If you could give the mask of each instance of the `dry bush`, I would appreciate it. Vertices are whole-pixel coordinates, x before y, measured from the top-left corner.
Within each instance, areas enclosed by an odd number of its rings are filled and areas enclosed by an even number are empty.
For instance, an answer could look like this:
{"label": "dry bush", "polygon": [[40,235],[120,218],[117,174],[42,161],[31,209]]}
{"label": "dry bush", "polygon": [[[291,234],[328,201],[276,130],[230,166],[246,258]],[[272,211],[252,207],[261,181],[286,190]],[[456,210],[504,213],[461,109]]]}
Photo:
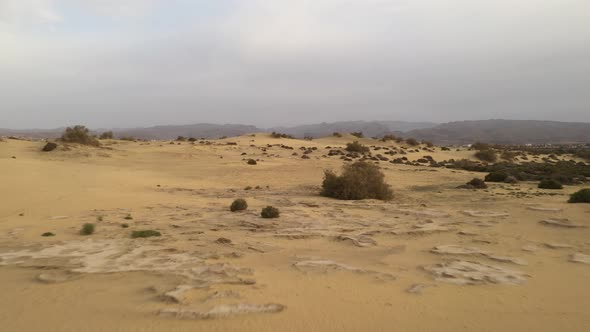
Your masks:
{"label": "dry bush", "polygon": [[497,156],[496,152],[490,149],[486,149],[488,150],[481,150],[475,153],[475,157],[480,160],[488,162],[496,162],[497,160]]}
{"label": "dry bush", "polygon": [[85,126],[77,125],[73,127],[68,127],[62,135],[61,140],[68,143],[76,143],[86,145],[95,146],[99,146],[100,144],[96,138],[90,135],[89,130]]}
{"label": "dry bush", "polygon": [[419,143],[416,139],[412,138],[408,138],[404,141],[409,145],[411,146],[415,146],[419,145]]}
{"label": "dry bush", "polygon": [[376,199],[383,200],[389,200],[393,198],[393,193],[390,187],[384,180],[384,175],[376,165],[362,161],[358,161],[355,163],[343,166],[343,173],[339,176],[331,171],[326,171],[322,186],[322,190],[321,195],[338,199],[347,200]]}
{"label": "dry bush", "polygon": [[230,211],[233,212],[246,210],[248,206],[246,200],[242,199],[237,199],[235,200],[234,200],[230,207]]}
{"label": "dry bush", "polygon": [[48,142],[42,149],[43,152],[49,152],[55,150],[58,146],[57,144],[52,142]]}
{"label": "dry bush", "polygon": [[106,131],[108,132],[103,132],[99,137],[99,139],[104,140],[109,139],[113,139],[114,137],[114,135],[112,131]]}
{"label": "dry bush", "polygon": [[264,218],[277,218],[280,216],[280,212],[279,209],[272,206],[268,206],[264,208],[263,208],[261,212],[261,217]]}
{"label": "dry bush", "polygon": [[371,150],[370,149],[357,141],[355,141],[351,143],[347,143],[346,150],[347,151],[352,152],[363,153],[367,153]]}

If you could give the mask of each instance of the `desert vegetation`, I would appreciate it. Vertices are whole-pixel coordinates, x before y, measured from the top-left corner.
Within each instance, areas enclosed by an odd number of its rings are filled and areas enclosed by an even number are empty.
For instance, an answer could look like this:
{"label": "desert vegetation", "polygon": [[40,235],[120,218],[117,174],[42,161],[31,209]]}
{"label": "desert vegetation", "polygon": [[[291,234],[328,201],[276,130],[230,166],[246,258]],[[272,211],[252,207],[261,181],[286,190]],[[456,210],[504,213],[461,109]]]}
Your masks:
{"label": "desert vegetation", "polygon": [[132,231],[131,236],[131,238],[142,238],[157,237],[161,236],[161,233],[159,231],[151,230],[139,230],[135,231]]}
{"label": "desert vegetation", "polygon": [[91,223],[85,223],[82,227],[80,231],[80,234],[83,235],[90,235],[94,233],[95,231],[95,225]]}
{"label": "desert vegetation", "polygon": [[240,199],[242,198],[234,200],[230,206],[230,211],[233,212],[246,210],[248,207],[248,205],[245,199]]}
{"label": "desert vegetation", "polygon": [[492,163],[497,161],[497,155],[495,151],[491,149],[483,149],[485,150],[480,150],[475,153],[475,157],[480,160],[483,161]]}
{"label": "desert vegetation", "polygon": [[290,135],[284,133],[274,132],[274,131],[269,135],[273,138],[281,138],[294,139],[294,137]]}
{"label": "desert vegetation", "polygon": [[43,152],[49,152],[54,150],[59,146],[56,143],[52,142],[47,142],[42,149]]}
{"label": "desert vegetation", "polygon": [[544,179],[538,184],[538,188],[543,189],[563,189],[563,185],[557,181],[553,179]]}
{"label": "desert vegetation", "polygon": [[389,200],[393,198],[393,193],[390,187],[384,180],[384,175],[381,171],[378,166],[364,161],[358,161],[354,163],[344,166],[340,176],[331,171],[325,171],[321,194],[323,196],[344,200],[357,200],[368,199]]}
{"label": "desert vegetation", "polygon": [[112,131],[106,131],[108,132],[103,132],[99,137],[99,139],[103,140],[112,139],[114,138],[114,135]]}
{"label": "desert vegetation", "polygon": [[68,143],[75,143],[92,146],[99,146],[100,144],[97,139],[90,134],[89,130],[85,126],[79,125],[74,126],[66,128],[65,132],[61,135],[61,141]]}
{"label": "desert vegetation", "polygon": [[590,203],[590,188],[585,188],[587,189],[582,189],[576,192],[571,195],[569,200],[567,201],[570,203]]}
{"label": "desert vegetation", "polygon": [[355,141],[351,143],[347,143],[345,150],[349,152],[363,153],[367,153],[371,150],[370,149],[357,141]]}
{"label": "desert vegetation", "polygon": [[279,218],[280,214],[280,212],[278,208],[272,206],[268,206],[264,208],[263,208],[261,212],[261,217],[266,219]]}

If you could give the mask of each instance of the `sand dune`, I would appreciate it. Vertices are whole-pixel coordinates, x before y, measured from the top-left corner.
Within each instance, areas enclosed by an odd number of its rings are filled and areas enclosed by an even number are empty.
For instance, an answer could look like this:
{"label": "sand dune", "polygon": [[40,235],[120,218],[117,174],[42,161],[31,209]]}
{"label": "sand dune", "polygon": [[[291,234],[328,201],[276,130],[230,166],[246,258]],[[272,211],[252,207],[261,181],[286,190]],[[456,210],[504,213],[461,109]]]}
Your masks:
{"label": "sand dune", "polygon": [[[396,196],[392,201],[341,201],[318,196],[324,169],[339,170],[343,163],[339,156],[327,156],[328,151],[352,141],[350,136],[322,138],[311,141],[270,138],[266,133],[198,143],[106,141],[100,149],[74,145],[47,153],[40,152],[43,142],[9,139],[0,142],[0,182],[3,188],[0,209],[0,317],[4,331],[400,331],[590,331],[590,217],[589,204],[567,204],[567,195],[581,188],[571,185],[551,196],[534,183],[492,184],[485,190],[465,190],[456,188],[481,173],[379,162]],[[409,151],[410,161],[430,154],[435,160],[472,158],[473,151]],[[282,210],[279,219],[261,219],[260,210],[270,204]],[[163,236],[132,240],[132,230],[157,230]],[[228,207],[235,198],[245,198],[250,208],[233,214]],[[78,234],[83,223],[95,223],[97,232],[88,236]],[[360,139],[367,145],[400,147],[397,143]],[[310,148],[309,159],[302,159],[302,147]],[[247,165],[249,158],[258,160],[257,165]],[[42,237],[48,231],[55,236]]]}

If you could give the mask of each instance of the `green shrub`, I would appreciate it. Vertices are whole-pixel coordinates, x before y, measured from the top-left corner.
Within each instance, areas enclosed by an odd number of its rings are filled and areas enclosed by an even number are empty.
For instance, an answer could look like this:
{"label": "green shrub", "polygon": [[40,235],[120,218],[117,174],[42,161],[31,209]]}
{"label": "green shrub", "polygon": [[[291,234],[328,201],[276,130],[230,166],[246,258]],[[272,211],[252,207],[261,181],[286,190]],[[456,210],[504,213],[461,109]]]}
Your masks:
{"label": "green shrub", "polygon": [[131,238],[140,238],[157,237],[161,236],[161,233],[157,231],[151,230],[141,230],[137,231],[132,231],[131,236]]}
{"label": "green shrub", "polygon": [[405,140],[406,143],[411,146],[415,146],[419,145],[419,143],[416,139],[412,138],[409,138]]}
{"label": "green shrub", "polygon": [[248,206],[247,202],[243,199],[237,199],[235,200],[234,200],[230,207],[230,211],[232,212],[246,210]]}
{"label": "green shrub", "polygon": [[272,206],[268,206],[264,208],[263,208],[261,212],[261,217],[264,218],[278,218],[280,214],[279,209],[276,208]]}
{"label": "green shrub", "polygon": [[585,188],[587,189],[582,189],[574,193],[570,196],[569,203],[590,203],[590,188]]}
{"label": "green shrub", "polygon": [[488,150],[482,150],[475,153],[475,157],[480,160],[488,162],[494,162],[498,159],[497,158],[496,152],[490,149],[486,149]]}
{"label": "green shrub", "polygon": [[52,142],[48,142],[42,149],[43,152],[49,152],[54,150],[59,146],[56,143]]}
{"label": "green shrub", "polygon": [[114,135],[112,131],[106,131],[108,132],[103,132],[99,137],[99,139],[104,140],[109,139],[113,139],[114,137]]}
{"label": "green shrub", "polygon": [[74,143],[93,146],[99,146],[98,140],[89,134],[89,130],[85,126],[77,125],[73,127],[68,127],[62,135],[61,139],[63,142]]}
{"label": "green shrub", "polygon": [[485,181],[488,182],[504,182],[508,176],[509,175],[503,172],[492,172],[485,176]]}
{"label": "green shrub", "polygon": [[542,180],[538,185],[538,188],[545,189],[563,189],[563,188],[562,184],[557,181],[553,179],[544,179],[546,180]]}
{"label": "green shrub", "polygon": [[390,200],[393,196],[391,188],[384,180],[384,175],[376,165],[362,161],[343,166],[343,173],[339,176],[331,171],[326,171],[322,185],[322,190],[321,195],[338,199],[347,200],[375,199],[384,200]]}
{"label": "green shrub", "polygon": [[504,150],[501,154],[500,158],[504,160],[511,161],[513,160],[517,157],[517,153],[512,151]]}
{"label": "green shrub", "polygon": [[247,162],[248,165],[257,165],[257,161],[253,159],[249,159]]}
{"label": "green shrub", "polygon": [[350,152],[364,153],[368,153],[370,150],[370,149],[357,141],[355,141],[351,143],[347,143],[347,145],[345,149]]}
{"label": "green shrub", "polygon": [[91,223],[85,223],[82,227],[80,231],[80,234],[83,235],[90,235],[94,233],[95,229],[95,225]]}

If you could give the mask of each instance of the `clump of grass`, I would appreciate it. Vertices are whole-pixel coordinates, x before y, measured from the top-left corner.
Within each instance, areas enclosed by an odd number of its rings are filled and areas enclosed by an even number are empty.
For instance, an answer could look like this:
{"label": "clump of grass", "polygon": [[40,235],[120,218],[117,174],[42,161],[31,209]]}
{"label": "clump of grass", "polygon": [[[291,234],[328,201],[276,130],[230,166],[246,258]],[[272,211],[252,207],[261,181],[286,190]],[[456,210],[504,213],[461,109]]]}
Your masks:
{"label": "clump of grass", "polygon": [[261,217],[264,218],[277,218],[280,216],[280,212],[279,209],[272,206],[268,206],[264,208],[263,208],[261,212]]}
{"label": "clump of grass", "polygon": [[46,232],[42,234],[41,235],[41,236],[46,237],[51,237],[55,236],[55,234],[51,232]]}
{"label": "clump of grass", "polygon": [[342,134],[338,132],[334,132],[332,135],[332,136],[337,137],[342,137]]}
{"label": "clump of grass", "polygon": [[248,206],[246,200],[239,198],[241,199],[238,199],[234,200],[230,207],[230,211],[233,212],[246,210]]}
{"label": "clump of grass", "polygon": [[409,138],[405,140],[406,143],[411,146],[415,146],[419,145],[419,143],[416,139],[412,138]]}
{"label": "clump of grass", "polygon": [[99,139],[104,140],[109,139],[113,139],[114,137],[114,135],[112,131],[106,131],[108,132],[103,132],[99,137]]}
{"label": "clump of grass", "polygon": [[587,189],[582,189],[572,194],[571,195],[569,200],[567,201],[570,203],[590,203],[590,188],[585,188]]}
{"label": "clump of grass", "polygon": [[247,191],[252,189],[252,187],[251,186],[247,186],[243,189]]}
{"label": "clump of grass", "polygon": [[490,182],[504,182],[509,175],[503,172],[492,172],[485,176],[485,181]]}
{"label": "clump of grass", "polygon": [[363,161],[358,161],[355,163],[343,166],[343,173],[339,176],[331,171],[326,171],[322,186],[321,196],[330,197],[343,200],[355,200],[368,199],[389,200],[393,197],[393,193],[390,187],[384,180],[384,175],[377,165]]}
{"label": "clump of grass", "polygon": [[269,135],[273,138],[282,138],[293,139],[294,137],[290,135],[282,133],[277,132],[273,132]]}
{"label": "clump of grass", "polygon": [[129,214],[123,218],[126,220],[132,220],[133,218],[131,214]]}
{"label": "clump of grass", "polygon": [[257,165],[257,161],[253,159],[249,159],[247,162],[248,165]]}
{"label": "clump of grass", "polygon": [[358,138],[364,138],[364,136],[363,132],[352,132],[350,133],[353,137],[354,136]]}
{"label": "clump of grass", "polygon": [[556,181],[552,179],[544,179],[546,180],[542,180],[538,185],[538,188],[543,189],[563,189],[563,185],[557,181]]}
{"label": "clump of grass", "polygon": [[96,220],[97,218],[97,222],[98,220],[100,222],[104,220],[104,217],[102,216],[97,216]]}
{"label": "clump of grass", "polygon": [[128,228],[129,226],[129,224],[125,223],[121,224],[121,227],[124,228]]}
{"label": "clump of grass", "polygon": [[82,227],[80,231],[80,234],[83,235],[90,235],[94,233],[95,229],[95,225],[91,223],[85,223]]}
{"label": "clump of grass", "polygon": [[161,233],[157,231],[153,230],[140,230],[136,231],[133,231],[131,234],[131,238],[140,238],[157,237],[161,236]]}

